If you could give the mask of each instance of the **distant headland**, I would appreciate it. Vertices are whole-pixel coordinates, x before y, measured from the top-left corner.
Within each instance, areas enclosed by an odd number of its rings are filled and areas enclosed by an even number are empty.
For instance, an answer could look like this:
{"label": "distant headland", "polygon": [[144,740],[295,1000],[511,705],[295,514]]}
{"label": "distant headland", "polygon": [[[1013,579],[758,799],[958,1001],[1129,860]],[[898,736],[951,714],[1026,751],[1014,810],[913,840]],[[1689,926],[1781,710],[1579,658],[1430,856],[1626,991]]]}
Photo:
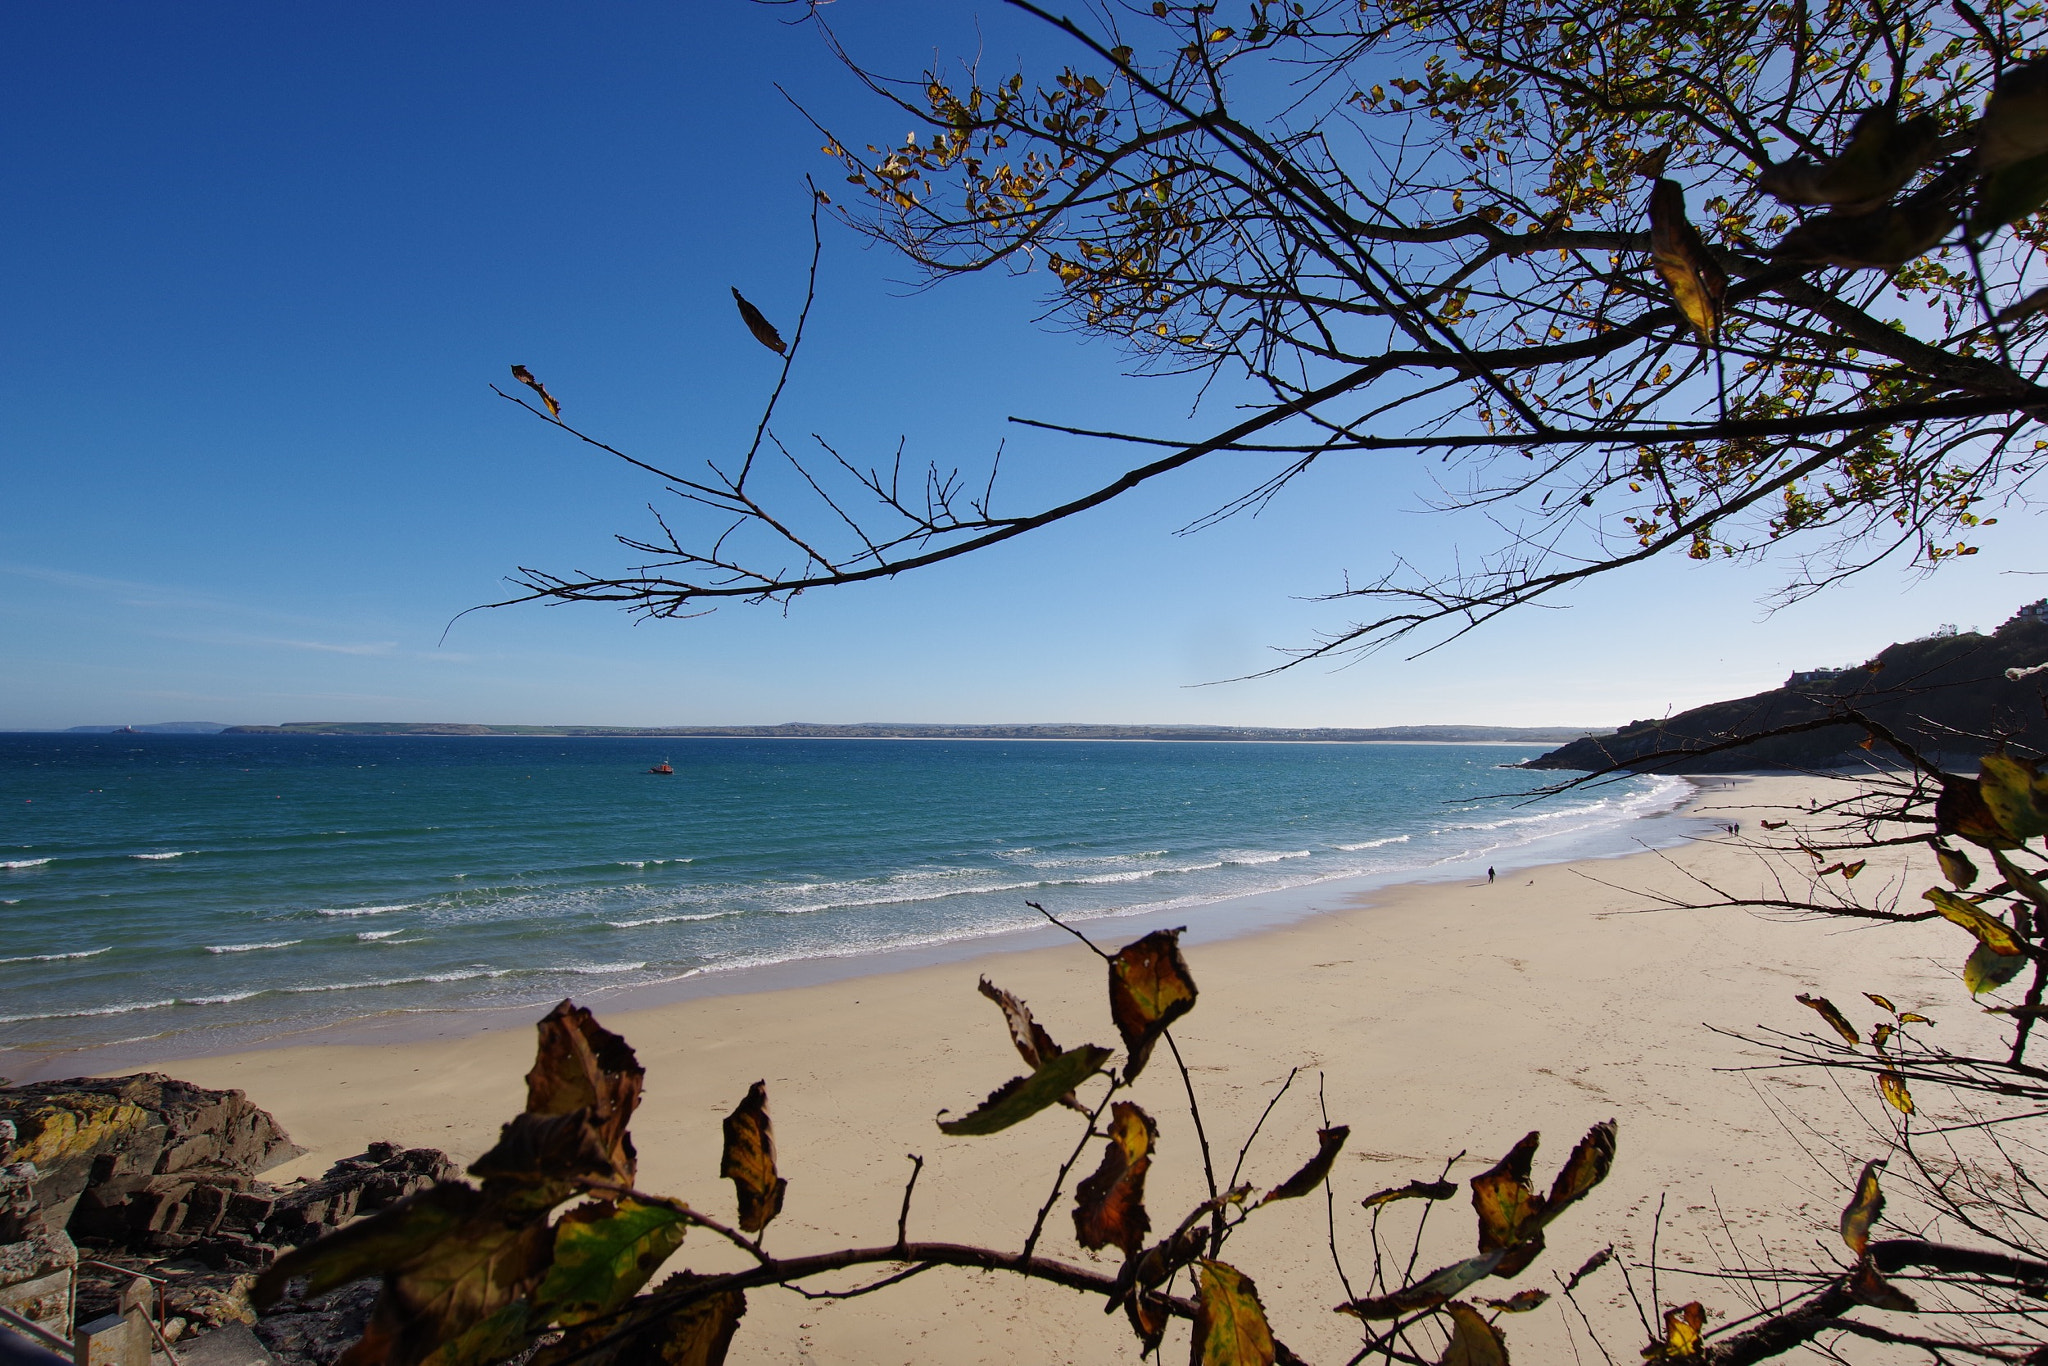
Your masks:
{"label": "distant headland", "polygon": [[228,735],[556,737],[806,739],[1108,740],[1371,743],[1501,743],[1562,744],[1611,732],[1611,728],[1431,725],[1366,728],[1277,728],[1192,725],[1024,724],[816,723],[796,722],[773,725],[642,727],[511,725],[460,723],[298,722],[277,726],[234,726],[221,728]]}

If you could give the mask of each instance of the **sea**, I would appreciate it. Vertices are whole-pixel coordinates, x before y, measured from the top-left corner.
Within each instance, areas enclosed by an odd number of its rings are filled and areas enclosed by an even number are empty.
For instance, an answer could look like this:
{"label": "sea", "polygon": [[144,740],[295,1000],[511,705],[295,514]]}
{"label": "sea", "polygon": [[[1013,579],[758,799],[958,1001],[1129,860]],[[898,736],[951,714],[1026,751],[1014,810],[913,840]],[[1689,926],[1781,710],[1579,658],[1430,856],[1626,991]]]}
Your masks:
{"label": "sea", "polygon": [[1698,821],[1666,820],[1693,792],[1679,779],[1640,777],[1538,800],[1519,795],[1558,775],[1514,768],[1543,747],[1510,745],[0,734],[0,1075],[23,1075],[17,1063],[117,1044],[127,1057],[194,1056],[374,1018],[459,1016],[575,998],[592,1004],[788,980],[792,972],[883,967],[909,952],[960,956],[1058,934],[1031,904],[1109,940],[1168,922],[1213,939],[1330,905],[1336,894],[1428,877],[1463,877],[1680,841]]}

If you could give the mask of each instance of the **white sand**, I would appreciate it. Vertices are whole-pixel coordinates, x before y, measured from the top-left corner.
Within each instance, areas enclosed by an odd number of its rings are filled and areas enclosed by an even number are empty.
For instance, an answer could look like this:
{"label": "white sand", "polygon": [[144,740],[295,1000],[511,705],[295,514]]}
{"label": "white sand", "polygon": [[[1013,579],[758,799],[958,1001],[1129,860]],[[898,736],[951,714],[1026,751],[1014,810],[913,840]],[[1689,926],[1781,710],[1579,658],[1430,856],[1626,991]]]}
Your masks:
{"label": "white sand", "polygon": [[[1522,1277],[1477,1288],[1487,1296],[1543,1285],[1611,1241],[1635,1261],[1647,1257],[1652,1213],[1664,1195],[1663,1261],[1712,1269],[1730,1231],[1744,1250],[1833,1259],[1845,1180],[1882,1146],[1883,1112],[1866,1089],[1813,1075],[1727,1071],[1764,1056],[1705,1027],[1815,1029],[1795,992],[1828,994],[1864,1030],[1877,1018],[1864,989],[1933,1016],[1951,1045],[1988,1028],[1955,976],[1970,940],[1944,921],[1867,930],[1842,921],[1792,923],[1735,909],[1625,914],[1651,904],[1636,888],[1680,888],[1687,869],[1745,895],[1760,891],[1760,865],[1732,842],[1703,841],[1668,853],[1547,867],[1480,885],[1422,884],[1389,890],[1280,929],[1189,951],[1202,1000],[1177,1030],[1225,1176],[1250,1126],[1291,1067],[1303,1068],[1246,1161],[1246,1180],[1270,1187],[1314,1152],[1319,1083],[1333,1121],[1353,1127],[1336,1172],[1340,1248],[1360,1294],[1371,1263],[1362,1195],[1439,1172],[1462,1149],[1454,1176],[1474,1175],[1530,1128],[1542,1129],[1541,1183],[1594,1121],[1619,1120],[1619,1159],[1610,1181],[1551,1227],[1549,1251]],[[1114,1043],[1099,962],[1077,945],[750,995],[714,997],[604,1018],[635,1045],[649,1077],[636,1128],[643,1185],[731,1217],[731,1185],[717,1178],[721,1121],[758,1077],[767,1079],[789,1197],[767,1244],[782,1255],[891,1242],[909,1151],[926,1156],[909,1234],[1017,1248],[1082,1122],[1057,1108],[998,1136],[953,1140],[933,1126],[938,1109],[965,1110],[1020,1069],[995,1008],[974,991],[981,973],[1025,998],[1061,1045]],[[465,1160],[484,1150],[521,1101],[532,1035],[512,1030],[399,1044],[290,1047],[156,1065],[203,1086],[243,1088],[312,1151],[273,1177],[308,1174],[378,1138],[443,1148]],[[782,1290],[754,1292],[731,1359],[747,1363],[1135,1362],[1129,1329],[1080,1293],[1005,1276],[940,1269],[866,1299],[810,1303]],[[1258,1282],[1278,1335],[1312,1362],[1343,1362],[1358,1346],[1357,1323],[1329,1311],[1343,1296],[1329,1262],[1321,1197],[1262,1210],[1223,1254]],[[1161,1132],[1146,1199],[1158,1231],[1207,1193],[1181,1082],[1163,1047],[1135,1088]],[[1711,786],[1696,809],[1755,825],[1827,787],[1813,780],[1767,777]],[[1633,1360],[1643,1338],[1612,1268],[1581,1293],[1617,1360]],[[1502,1322],[1521,1361],[1566,1360],[1564,1310],[1560,1303]],[[1472,1253],[1473,1214],[1465,1193],[1435,1208],[1419,1272]],[[1934,878],[1923,847],[1866,868],[1856,889],[1867,897],[1901,875],[1909,901]],[[1726,1285],[1666,1274],[1662,1298],[1736,1313],[1740,1302]],[[1084,1263],[1064,1197],[1051,1216],[1040,1252]],[[698,1233],[676,1261],[700,1270],[736,1268],[740,1254]],[[1814,1129],[1794,1143],[1764,1094]],[[1409,1230],[1420,1203],[1388,1210],[1386,1228]],[[1169,1332],[1168,1360],[1185,1353],[1185,1326]]]}

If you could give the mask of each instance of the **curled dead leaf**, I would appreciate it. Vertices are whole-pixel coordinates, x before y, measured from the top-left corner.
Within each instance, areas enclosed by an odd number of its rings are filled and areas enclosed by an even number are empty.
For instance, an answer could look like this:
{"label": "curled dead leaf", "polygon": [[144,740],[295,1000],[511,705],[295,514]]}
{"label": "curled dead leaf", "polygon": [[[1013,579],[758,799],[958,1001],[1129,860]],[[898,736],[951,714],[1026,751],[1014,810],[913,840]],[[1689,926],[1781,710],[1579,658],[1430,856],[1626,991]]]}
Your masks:
{"label": "curled dead leaf", "polygon": [[1712,257],[1698,231],[1687,218],[1682,187],[1668,179],[1658,179],[1649,200],[1652,264],[1671,290],[1681,312],[1701,335],[1711,340],[1718,330],[1727,283],[1726,274]]}
{"label": "curled dead leaf", "polygon": [[520,364],[514,364],[509,367],[513,376],[519,382],[535,391],[549,412],[550,416],[559,418],[560,406],[544,386],[532,373],[528,368]]}
{"label": "curled dead leaf", "polygon": [[1884,1159],[1877,1159],[1866,1164],[1857,1181],[1851,1201],[1841,1215],[1840,1230],[1843,1241],[1857,1257],[1863,1257],[1868,1250],[1870,1231],[1881,1216],[1885,1203],[1877,1174],[1887,1165]]}
{"label": "curled dead leaf", "polygon": [[786,345],[777,330],[756,307],[733,286],[731,292],[744,322],[756,340],[765,347],[779,354],[786,354]]}
{"label": "curled dead leaf", "polygon": [[1349,1126],[1334,1126],[1318,1131],[1318,1152],[1300,1169],[1265,1195],[1263,1203],[1306,1195],[1323,1183],[1349,1135]]}
{"label": "curled dead leaf", "polygon": [[1826,998],[1800,993],[1794,997],[1797,1002],[1814,1010],[1852,1047],[1860,1045],[1861,1039],[1855,1029],[1836,1007]]}
{"label": "curled dead leaf", "polygon": [[1125,1081],[1131,1081],[1140,1073],[1159,1037],[1178,1019],[1193,1008],[1198,993],[1177,942],[1183,929],[1159,930],[1123,947],[1108,961],[1110,1012],[1126,1046]]}
{"label": "curled dead leaf", "polygon": [[1143,1204],[1144,1183],[1157,1133],[1156,1125],[1136,1103],[1114,1102],[1103,1156],[1096,1171],[1077,1186],[1073,1217],[1078,1241],[1091,1252],[1113,1245],[1130,1257],[1136,1255],[1152,1225]]}
{"label": "curled dead leaf", "polygon": [[777,1173],[775,1147],[764,1081],[756,1081],[738,1107],[724,1120],[724,1148],[719,1175],[733,1180],[739,1208],[739,1226],[745,1232],[759,1234],[781,1210],[788,1182]]}

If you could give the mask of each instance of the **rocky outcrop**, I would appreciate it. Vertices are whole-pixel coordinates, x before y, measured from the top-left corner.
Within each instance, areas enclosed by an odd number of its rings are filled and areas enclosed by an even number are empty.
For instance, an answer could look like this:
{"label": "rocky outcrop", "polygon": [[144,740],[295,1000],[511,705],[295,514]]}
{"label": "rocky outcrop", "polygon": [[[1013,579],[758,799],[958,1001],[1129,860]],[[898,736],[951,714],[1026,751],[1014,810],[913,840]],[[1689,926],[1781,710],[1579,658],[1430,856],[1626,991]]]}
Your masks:
{"label": "rocky outcrop", "polygon": [[[1826,724],[1849,707],[1871,717],[1926,755],[1967,770],[2002,737],[2034,750],[2048,750],[2048,713],[2042,697],[2048,674],[2012,680],[2005,672],[2048,662],[2048,622],[2015,618],[1989,636],[1970,632],[1891,645],[1861,667],[1743,698],[1707,705],[1664,719],[1632,722],[1612,736],[1580,739],[1526,763],[1525,768],[1599,770],[1620,766],[1661,773],[1696,774],[1766,769],[1812,770],[1896,760],[1883,746],[1864,751],[1865,729],[1853,723]],[[1805,724],[1813,727],[1731,748],[1703,752],[1738,737]]]}
{"label": "rocky outcrop", "polygon": [[30,1163],[36,1168],[35,1191],[47,1221],[64,1228],[88,1189],[124,1204],[139,1195],[154,1208],[171,1204],[197,1183],[231,1186],[302,1152],[275,1121],[237,1090],[213,1091],[157,1074],[145,1073],[116,1079],[87,1078],[35,1083],[0,1089],[0,1118],[13,1122],[17,1135],[9,1150],[0,1153],[0,1165]]}

